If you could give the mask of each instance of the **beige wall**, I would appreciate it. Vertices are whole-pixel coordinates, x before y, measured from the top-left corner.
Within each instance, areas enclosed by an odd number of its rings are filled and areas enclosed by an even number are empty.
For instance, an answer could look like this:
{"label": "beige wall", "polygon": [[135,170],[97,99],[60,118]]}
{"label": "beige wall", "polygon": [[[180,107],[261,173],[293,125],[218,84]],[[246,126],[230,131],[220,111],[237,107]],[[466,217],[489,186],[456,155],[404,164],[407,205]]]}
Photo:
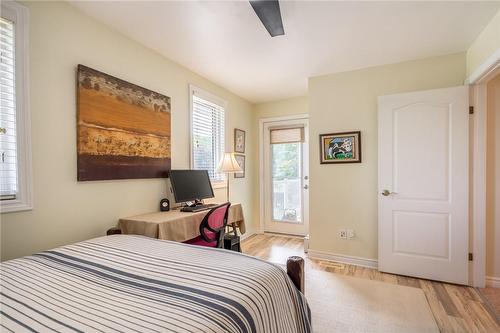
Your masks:
{"label": "beige wall", "polygon": [[500,10],[494,17],[476,39],[467,51],[467,60],[466,64],[467,68],[467,75],[469,75],[481,65],[485,61],[498,50],[500,49]]}
{"label": "beige wall", "polygon": [[282,100],[264,103],[256,104],[254,107],[255,112],[258,119],[262,118],[266,118],[284,116],[302,114],[307,114],[309,111],[308,99],[307,95],[302,97],[298,97]]}
{"label": "beige wall", "polygon": [[[370,68],[360,70],[310,78],[309,82],[310,163],[310,249],[373,259],[377,258],[377,97],[382,95],[462,85],[465,78],[465,53]],[[319,165],[319,152],[318,135],[322,133],[340,132],[359,129],[362,133],[362,154],[363,162],[359,164]],[[337,231],[341,228],[353,228],[356,233],[356,238],[350,241],[337,239]]]}
{"label": "beige wall", "polygon": [[500,278],[500,75],[488,84],[487,123],[487,154],[486,209],[486,250],[486,275],[489,276]]}
{"label": "beige wall", "polygon": [[[306,113],[310,113],[310,186],[310,229],[312,249],[370,258],[377,258],[377,95],[461,85],[465,77],[466,55],[460,54],[310,78],[309,83],[309,96],[253,105],[239,97],[95,21],[65,3],[29,2],[30,14],[30,77],[33,149],[34,207],[32,211],[1,215],[1,259],[8,259],[103,234],[119,217],[156,210],[159,199],[165,196],[165,180],[130,180],[77,183],[76,178],[76,134],[75,67],[81,63],[172,97],[172,162],[174,168],[189,167],[189,121],[188,84],[192,83],[227,100],[227,150],[232,150],[233,127],[247,130],[247,167],[245,179],[231,179],[231,200],[242,202],[251,231],[257,229],[258,205],[258,119],[263,118]],[[319,165],[317,137],[321,133],[359,129],[363,133],[363,164]],[[467,72],[495,49],[495,27],[500,26],[499,13],[467,53]],[[336,238],[338,228],[353,228],[357,234],[353,241],[341,241]],[[224,189],[216,190],[219,200],[224,200]]]}
{"label": "beige wall", "polygon": [[[30,75],[34,192],[34,207],[33,211],[1,214],[1,260],[18,257],[38,251],[104,234],[106,229],[114,225],[119,217],[157,210],[160,199],[166,195],[165,179],[86,182],[77,183],[76,178],[76,135],[75,70],[77,64],[83,64],[169,96],[172,102],[172,162],[174,168],[185,168],[189,166],[189,118],[188,84],[192,83],[227,100],[227,149],[232,149],[233,128],[237,127],[247,131],[247,156],[255,154],[256,146],[255,120],[250,103],[110,29],[81,13],[66,3],[48,2],[29,2],[30,16]],[[242,202],[247,220],[251,227],[254,217],[253,196],[256,190],[254,168],[248,168],[245,179],[232,179],[232,200]],[[225,200],[223,188],[217,192],[221,200]]]}

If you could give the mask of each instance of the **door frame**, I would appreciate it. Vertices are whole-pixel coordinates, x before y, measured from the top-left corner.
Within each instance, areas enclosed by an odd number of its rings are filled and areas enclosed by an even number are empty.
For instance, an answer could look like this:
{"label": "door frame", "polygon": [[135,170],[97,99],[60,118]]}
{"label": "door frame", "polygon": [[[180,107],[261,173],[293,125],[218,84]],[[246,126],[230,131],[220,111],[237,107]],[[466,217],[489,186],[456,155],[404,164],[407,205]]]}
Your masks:
{"label": "door frame", "polygon": [[500,48],[496,52],[487,59],[465,80],[465,84],[470,86],[470,105],[474,107],[473,122],[473,134],[470,138],[472,140],[472,170],[471,179],[472,183],[469,188],[471,201],[470,205],[472,209],[471,219],[472,239],[472,247],[469,251],[473,253],[473,260],[471,264],[470,281],[471,286],[483,288],[486,284],[486,160],[487,156],[486,152],[487,108],[487,85],[490,80],[500,73]]}
{"label": "door frame", "polygon": [[273,122],[292,120],[309,120],[309,114],[298,114],[295,115],[261,118],[259,120],[259,226],[258,233],[264,233],[265,227],[265,195],[264,172],[264,131],[264,123]]}

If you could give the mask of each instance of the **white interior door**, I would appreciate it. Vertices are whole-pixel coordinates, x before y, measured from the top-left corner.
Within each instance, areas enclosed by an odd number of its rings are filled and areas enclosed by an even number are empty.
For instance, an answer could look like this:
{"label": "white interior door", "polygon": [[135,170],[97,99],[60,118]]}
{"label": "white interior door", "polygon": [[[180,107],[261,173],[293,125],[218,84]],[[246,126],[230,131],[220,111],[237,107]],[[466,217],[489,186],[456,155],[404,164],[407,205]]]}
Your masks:
{"label": "white interior door", "polygon": [[[306,235],[308,231],[308,160],[308,119],[294,119],[292,120],[265,122],[263,130],[264,170],[264,231],[298,235]],[[271,131],[273,136],[282,137],[277,139],[278,143],[273,143],[271,139]],[[302,139],[298,141],[297,136],[300,131]],[[288,134],[286,130],[291,130]]]}
{"label": "white interior door", "polygon": [[387,272],[467,285],[468,279],[468,99],[468,87],[461,86],[451,88],[401,94],[379,97],[379,235],[379,270]]}

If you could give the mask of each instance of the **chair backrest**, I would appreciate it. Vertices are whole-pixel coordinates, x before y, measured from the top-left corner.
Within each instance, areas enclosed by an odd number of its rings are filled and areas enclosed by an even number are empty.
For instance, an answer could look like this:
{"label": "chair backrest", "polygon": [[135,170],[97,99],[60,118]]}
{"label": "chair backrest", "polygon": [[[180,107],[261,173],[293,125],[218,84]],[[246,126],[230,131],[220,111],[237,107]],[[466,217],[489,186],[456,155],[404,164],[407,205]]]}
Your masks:
{"label": "chair backrest", "polygon": [[212,242],[217,241],[217,247],[221,247],[223,240],[225,228],[227,224],[229,208],[232,203],[228,202],[221,205],[215,207],[210,210],[206,215],[200,224],[200,234],[203,239],[207,242]]}

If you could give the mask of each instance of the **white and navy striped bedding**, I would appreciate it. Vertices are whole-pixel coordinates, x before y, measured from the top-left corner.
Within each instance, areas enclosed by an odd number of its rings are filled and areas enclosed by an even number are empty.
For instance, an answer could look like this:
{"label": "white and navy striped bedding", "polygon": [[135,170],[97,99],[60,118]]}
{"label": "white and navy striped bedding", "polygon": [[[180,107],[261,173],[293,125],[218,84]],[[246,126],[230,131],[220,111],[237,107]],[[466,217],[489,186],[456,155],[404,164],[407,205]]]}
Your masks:
{"label": "white and navy striped bedding", "polygon": [[280,267],[259,259],[226,250],[206,248],[130,235],[116,235],[93,239],[18,259],[2,262],[1,269],[0,328],[2,332],[192,332],[280,332],[287,333],[311,331],[311,315],[305,299]]}

